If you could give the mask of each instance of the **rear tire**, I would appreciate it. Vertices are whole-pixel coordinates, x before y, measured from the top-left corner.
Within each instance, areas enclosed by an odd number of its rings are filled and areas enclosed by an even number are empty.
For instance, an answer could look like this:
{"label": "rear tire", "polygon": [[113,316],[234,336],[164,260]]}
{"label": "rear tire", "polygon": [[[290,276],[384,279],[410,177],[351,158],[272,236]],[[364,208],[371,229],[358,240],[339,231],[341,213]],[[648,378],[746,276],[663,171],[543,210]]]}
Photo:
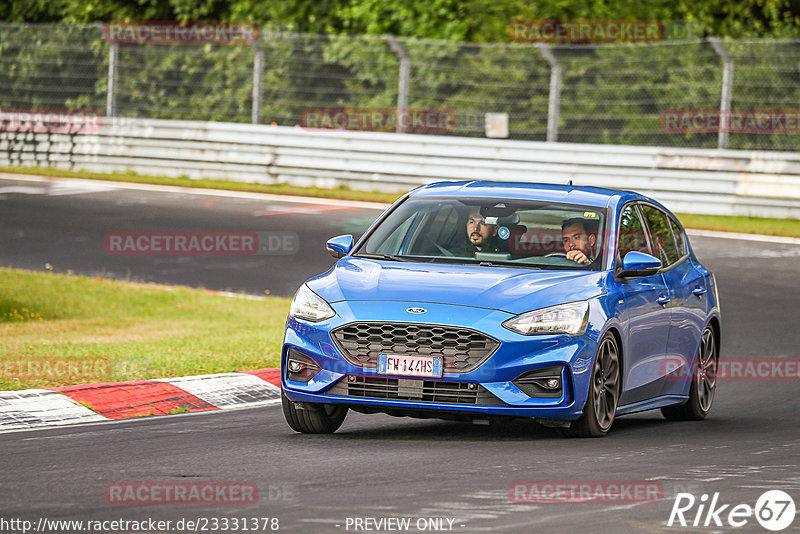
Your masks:
{"label": "rear tire", "polygon": [[718,357],[716,340],[711,327],[706,327],[702,335],[697,357],[697,364],[693,373],[689,399],[686,403],[678,406],[669,406],[661,409],[663,416],[667,419],[673,421],[696,421],[704,419],[710,411],[712,405],[716,387]]}
{"label": "rear tire", "polygon": [[572,423],[568,429],[564,429],[563,433],[568,436],[585,438],[605,436],[613,424],[620,394],[621,383],[619,349],[614,334],[607,333],[600,343],[594,363],[592,372],[588,398],[581,417]]}
{"label": "rear tire", "polygon": [[[342,424],[347,414],[348,408],[340,405],[317,403],[296,403],[288,399],[282,389],[281,396],[283,412],[286,420],[290,427],[297,432],[303,433],[326,434],[335,432]],[[296,408],[295,404],[301,404],[303,409]]]}

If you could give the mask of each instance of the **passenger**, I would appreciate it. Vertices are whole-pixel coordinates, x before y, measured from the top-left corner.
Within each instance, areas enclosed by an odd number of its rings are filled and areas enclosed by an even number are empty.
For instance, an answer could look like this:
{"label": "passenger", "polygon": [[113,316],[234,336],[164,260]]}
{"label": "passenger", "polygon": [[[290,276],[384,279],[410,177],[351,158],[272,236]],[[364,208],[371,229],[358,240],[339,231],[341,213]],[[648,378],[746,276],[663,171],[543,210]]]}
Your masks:
{"label": "passenger", "polygon": [[572,218],[564,221],[562,225],[562,243],[568,259],[580,264],[590,264],[596,260],[594,249],[597,237],[597,230],[591,222],[581,218]]}

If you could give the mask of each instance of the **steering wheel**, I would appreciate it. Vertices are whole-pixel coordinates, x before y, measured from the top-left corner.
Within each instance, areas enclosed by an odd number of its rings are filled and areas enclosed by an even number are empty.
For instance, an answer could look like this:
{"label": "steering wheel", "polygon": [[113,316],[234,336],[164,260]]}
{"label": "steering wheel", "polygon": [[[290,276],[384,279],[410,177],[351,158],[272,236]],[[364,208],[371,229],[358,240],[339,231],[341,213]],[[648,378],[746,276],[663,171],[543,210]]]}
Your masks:
{"label": "steering wheel", "polygon": [[441,246],[432,240],[429,236],[425,236],[426,241],[427,241],[433,245],[445,256],[451,257],[455,256],[455,254]]}
{"label": "steering wheel", "polygon": [[561,257],[566,258],[566,253],[564,252],[553,252],[555,253],[550,253],[543,256],[545,257]]}

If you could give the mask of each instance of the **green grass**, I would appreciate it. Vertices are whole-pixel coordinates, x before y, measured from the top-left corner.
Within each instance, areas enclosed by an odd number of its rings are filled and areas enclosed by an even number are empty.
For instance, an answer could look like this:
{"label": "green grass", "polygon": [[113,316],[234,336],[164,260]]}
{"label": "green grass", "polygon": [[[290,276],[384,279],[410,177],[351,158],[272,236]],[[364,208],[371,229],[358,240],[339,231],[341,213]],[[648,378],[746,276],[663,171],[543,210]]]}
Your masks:
{"label": "green grass", "polygon": [[800,220],[794,219],[779,219],[736,216],[722,216],[687,214],[676,214],[686,228],[756,234],[791,237],[800,237]]}
{"label": "green grass", "polygon": [[[115,173],[107,174],[82,171],[65,171],[56,169],[33,167],[0,167],[0,172],[6,172],[57,177],[67,177],[178,186],[211,189],[220,189],[325,198],[390,203],[402,196],[397,194],[351,190],[345,187],[333,189],[293,186],[285,184],[253,184],[223,180],[193,179],[182,177],[149,176],[132,173]],[[791,237],[800,237],[800,220],[729,216],[677,214],[686,228],[760,234]]]}
{"label": "green grass", "polygon": [[202,290],[115,281],[104,279],[0,269],[0,391],[106,381],[118,381],[237,371],[278,366],[284,326],[290,299],[272,297],[262,300],[239,299],[209,294]]}

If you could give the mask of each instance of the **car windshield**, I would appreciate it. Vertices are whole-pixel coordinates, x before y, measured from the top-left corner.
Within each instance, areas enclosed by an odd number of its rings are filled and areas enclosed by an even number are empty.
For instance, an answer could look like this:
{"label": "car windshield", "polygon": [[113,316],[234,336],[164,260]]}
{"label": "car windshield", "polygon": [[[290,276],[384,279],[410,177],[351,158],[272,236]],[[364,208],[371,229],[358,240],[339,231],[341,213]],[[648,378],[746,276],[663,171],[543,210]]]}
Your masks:
{"label": "car windshield", "polygon": [[408,199],[396,208],[373,230],[354,255],[360,257],[400,261],[476,264],[547,269],[601,270],[606,211],[597,207],[538,201],[510,199],[484,199],[427,197]]}

